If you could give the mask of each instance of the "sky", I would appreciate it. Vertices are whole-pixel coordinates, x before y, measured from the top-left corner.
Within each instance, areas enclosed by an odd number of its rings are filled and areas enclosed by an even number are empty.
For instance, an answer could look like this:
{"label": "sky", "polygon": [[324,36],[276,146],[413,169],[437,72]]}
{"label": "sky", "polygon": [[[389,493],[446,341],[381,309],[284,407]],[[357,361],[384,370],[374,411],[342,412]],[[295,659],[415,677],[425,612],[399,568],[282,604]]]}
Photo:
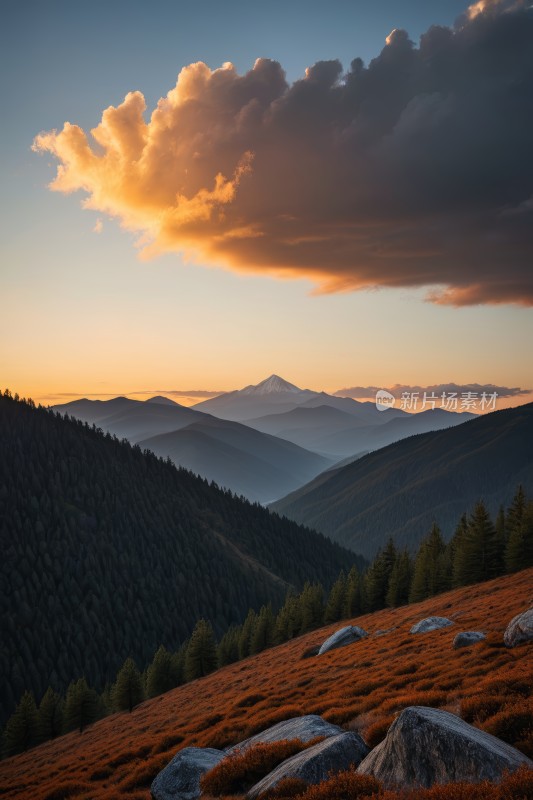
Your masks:
{"label": "sky", "polygon": [[501,406],[531,400],[533,321],[533,162],[529,153],[533,130],[533,12],[525,1],[486,0],[471,7],[455,0],[342,0],[281,3],[111,0],[94,2],[3,0],[0,38],[1,94],[0,384],[42,402],[85,396],[172,394],[189,404],[207,393],[240,388],[276,373],[302,387],[330,391],[398,386],[472,385],[500,387]]}

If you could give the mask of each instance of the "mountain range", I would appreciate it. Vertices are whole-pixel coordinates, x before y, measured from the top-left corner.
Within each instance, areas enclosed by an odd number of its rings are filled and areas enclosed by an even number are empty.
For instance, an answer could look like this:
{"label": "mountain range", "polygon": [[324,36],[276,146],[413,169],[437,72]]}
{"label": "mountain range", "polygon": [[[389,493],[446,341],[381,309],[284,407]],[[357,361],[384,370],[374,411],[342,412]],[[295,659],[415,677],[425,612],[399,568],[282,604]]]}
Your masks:
{"label": "mountain range", "polygon": [[393,408],[380,413],[374,403],[362,402],[299,388],[274,374],[261,383],[223,394],[190,407],[183,406],[165,397],[157,396],[143,402],[121,396],[107,401],[82,399],[53,407],[56,411],[82,420],[171,460],[253,501],[269,503],[297,489],[334,465],[418,432],[448,427],[470,419],[473,415],[438,410],[412,414]]}
{"label": "mountain range", "polygon": [[[367,455],[348,465],[330,470],[300,489],[272,505],[272,509],[296,521],[314,528],[370,559],[391,535],[397,546],[415,550],[435,520],[441,527],[445,538],[449,539],[461,513],[483,498],[492,514],[496,512],[500,504],[509,504],[519,483],[530,490],[533,485],[533,402],[514,408],[492,412],[459,426],[409,437]],[[403,418],[386,424],[394,425],[404,423]]]}

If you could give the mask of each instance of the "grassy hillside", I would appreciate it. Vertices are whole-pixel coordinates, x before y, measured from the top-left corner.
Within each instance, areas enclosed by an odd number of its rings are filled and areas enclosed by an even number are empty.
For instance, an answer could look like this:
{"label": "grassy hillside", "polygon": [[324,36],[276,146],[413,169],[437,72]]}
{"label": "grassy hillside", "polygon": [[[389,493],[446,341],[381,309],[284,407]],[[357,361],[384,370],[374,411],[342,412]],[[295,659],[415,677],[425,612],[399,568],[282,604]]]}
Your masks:
{"label": "grassy hillside", "polygon": [[449,429],[414,436],[372,453],[342,468],[330,471],[270,507],[277,512],[322,532],[355,551],[371,558],[391,535],[397,545],[414,551],[435,520],[448,540],[460,515],[482,497],[493,515],[500,505],[511,501],[517,485],[521,483],[528,489],[533,486],[533,402],[516,408],[494,412]]}
{"label": "grassy hillside", "polygon": [[[74,797],[86,800],[149,800],[149,786],[155,774],[167,764],[177,750],[190,745],[221,747],[235,743],[249,735],[283,719],[306,713],[316,713],[349,729],[360,731],[372,746],[379,742],[396,712],[411,704],[428,705],[449,710],[533,755],[533,735],[531,727],[533,671],[532,644],[509,650],[502,645],[502,635],[509,620],[532,603],[533,568],[507,577],[447,593],[410,607],[377,612],[356,621],[372,635],[350,646],[319,657],[303,657],[310,647],[320,643],[340,625],[331,625],[239,663],[145,703],[130,713],[116,714],[93,725],[81,734],[70,734],[0,764],[0,780],[5,798],[39,800]],[[408,632],[414,622],[433,614],[451,617],[456,625],[416,637]],[[471,648],[453,650],[451,644],[457,631],[478,629],[487,632],[487,640]]]}
{"label": "grassy hillside", "polygon": [[199,617],[211,620],[218,636],[232,623],[241,623],[250,607],[258,609],[263,603],[281,604],[290,585],[300,588],[307,579],[329,585],[354,557],[324,537],[277,517],[153,456],[80,423],[0,395],[0,543],[3,551],[0,566],[1,651],[0,656],[0,721],[10,714],[26,688],[32,690],[39,701],[49,685],[59,691],[83,675],[100,691],[129,655],[144,669],[161,643],[174,651],[191,633]]}

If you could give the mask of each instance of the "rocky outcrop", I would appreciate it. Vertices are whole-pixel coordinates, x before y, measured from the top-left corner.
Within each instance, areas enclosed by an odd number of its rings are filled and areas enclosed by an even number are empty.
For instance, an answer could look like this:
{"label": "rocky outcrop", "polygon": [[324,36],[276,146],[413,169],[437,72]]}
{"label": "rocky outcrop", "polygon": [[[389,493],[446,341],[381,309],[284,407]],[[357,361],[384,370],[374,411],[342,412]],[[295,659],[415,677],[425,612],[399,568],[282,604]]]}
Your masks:
{"label": "rocky outcrop", "polygon": [[329,651],[335,649],[348,645],[359,640],[369,634],[358,626],[347,626],[338,630],[327,639],[324,642],[317,653],[320,655]]}
{"label": "rocky outcrop", "polygon": [[424,633],[446,627],[454,624],[452,620],[443,617],[433,616],[424,619],[413,625],[409,632],[412,634]]}
{"label": "rocky outcrop", "polygon": [[327,779],[330,773],[342,771],[359,764],[368,753],[369,749],[363,740],[358,734],[351,732],[344,732],[325,740],[293,756],[285,761],[249,790],[247,797],[253,800],[266,791],[273,788],[282,780],[289,778],[298,778],[310,784],[317,784]]}
{"label": "rocky outcrop", "polygon": [[493,781],[501,779],[504,770],[513,771],[524,764],[533,767],[533,762],[519,751],[493,736],[469,725],[458,717],[448,712],[430,708],[416,706],[405,709],[391,726],[384,741],[375,748],[360,764],[358,772],[373,776],[384,783],[386,788],[400,787],[431,786],[435,783],[446,783],[456,781],[478,782],[487,779]]}
{"label": "rocky outcrop", "polygon": [[470,646],[476,644],[487,638],[486,637],[485,634],[479,631],[464,631],[466,632],[461,632],[456,635],[453,641],[453,649]]}
{"label": "rocky outcrop", "polygon": [[328,722],[318,715],[306,715],[283,721],[249,738],[230,748],[228,752],[239,750],[261,743],[270,743],[285,740],[298,739],[303,742],[307,742],[317,737],[329,738],[343,732],[343,728]]}
{"label": "rocky outcrop", "polygon": [[522,643],[526,642],[533,641],[533,608],[530,609],[514,617],[508,625],[504,634],[504,644],[508,647],[512,648]]}
{"label": "rocky outcrop", "polygon": [[189,747],[180,751],[164,769],[156,776],[151,786],[151,795],[154,800],[194,800],[200,796],[200,779],[203,774],[217,765],[226,754],[222,751],[210,748],[203,748]]}

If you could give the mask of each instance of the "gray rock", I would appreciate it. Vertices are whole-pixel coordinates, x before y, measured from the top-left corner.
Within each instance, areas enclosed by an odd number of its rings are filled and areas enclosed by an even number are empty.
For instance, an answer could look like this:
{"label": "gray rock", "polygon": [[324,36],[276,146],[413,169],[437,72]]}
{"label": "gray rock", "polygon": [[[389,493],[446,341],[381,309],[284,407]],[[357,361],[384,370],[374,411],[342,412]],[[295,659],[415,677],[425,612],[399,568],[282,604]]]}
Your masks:
{"label": "gray rock", "polygon": [[210,748],[204,748],[188,747],[178,752],[172,760],[155,778],[151,786],[151,793],[153,800],[195,800],[201,795],[200,784],[200,779],[203,774],[217,765],[226,754],[222,751]]}
{"label": "gray rock", "polygon": [[453,621],[447,618],[434,616],[423,619],[410,628],[410,634],[424,633],[453,625]]}
{"label": "gray rock", "polygon": [[329,773],[345,770],[352,766],[357,766],[369,752],[369,748],[358,734],[351,732],[344,732],[327,739],[287,759],[248,791],[247,797],[251,800],[267,790],[273,788],[282,780],[289,778],[299,778],[310,784],[317,784],[327,779]]}
{"label": "gray rock", "polygon": [[356,626],[346,626],[333,633],[321,646],[318,653],[320,655],[331,650],[345,646],[357,641],[369,634],[361,628]]}
{"label": "gray rock", "polygon": [[533,767],[533,762],[519,751],[493,736],[470,725],[451,713],[431,708],[413,706],[404,710],[391,725],[386,737],[363,761],[358,768],[358,772],[376,777],[388,788],[399,787],[431,786],[436,783],[460,781],[478,782],[487,779],[494,782],[500,779],[505,770],[514,771],[523,764]]}
{"label": "gray rock", "polygon": [[470,646],[478,643],[486,638],[485,634],[481,632],[477,631],[464,631],[466,632],[461,632],[456,635],[453,641],[453,648],[457,649],[458,648]]}
{"label": "gray rock", "polygon": [[514,617],[508,625],[504,634],[504,642],[507,647],[513,648],[519,644],[533,640],[533,608],[530,609]]}
{"label": "gray rock", "polygon": [[229,752],[246,748],[259,743],[270,743],[288,739],[298,739],[305,743],[318,736],[329,738],[343,732],[343,728],[328,722],[318,715],[306,715],[283,721],[245,740],[229,749]]}

